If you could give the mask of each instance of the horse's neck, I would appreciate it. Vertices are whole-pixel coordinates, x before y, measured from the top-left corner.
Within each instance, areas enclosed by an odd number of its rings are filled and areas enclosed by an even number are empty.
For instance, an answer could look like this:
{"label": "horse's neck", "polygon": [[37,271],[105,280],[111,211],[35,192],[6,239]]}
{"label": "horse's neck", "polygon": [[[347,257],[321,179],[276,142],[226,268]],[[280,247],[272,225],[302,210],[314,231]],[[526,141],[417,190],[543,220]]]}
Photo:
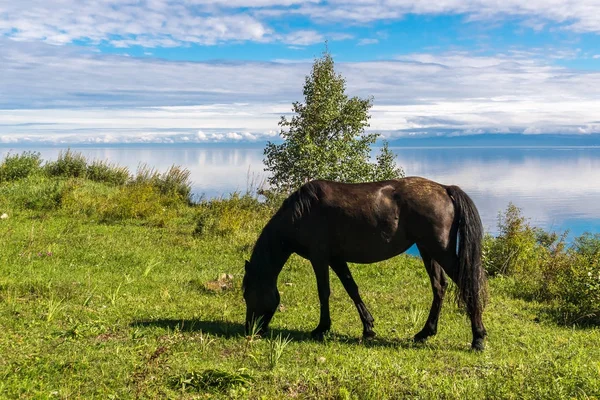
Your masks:
{"label": "horse's neck", "polygon": [[276,280],[285,263],[291,254],[285,247],[282,241],[278,236],[272,226],[267,225],[259,237],[253,251],[250,261],[251,265],[256,268],[256,272],[266,277],[271,277]]}

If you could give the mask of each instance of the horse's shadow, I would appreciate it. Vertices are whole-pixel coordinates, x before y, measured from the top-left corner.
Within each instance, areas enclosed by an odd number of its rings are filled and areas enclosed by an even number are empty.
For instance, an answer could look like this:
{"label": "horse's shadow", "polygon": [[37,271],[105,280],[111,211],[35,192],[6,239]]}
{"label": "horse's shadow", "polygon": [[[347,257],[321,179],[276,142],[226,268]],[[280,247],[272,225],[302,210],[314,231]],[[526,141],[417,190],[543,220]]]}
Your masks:
{"label": "horse's shadow", "polygon": [[[182,332],[201,332],[218,337],[227,338],[246,337],[243,324],[226,321],[209,321],[197,319],[147,319],[145,320],[138,320],[131,323],[131,327],[146,328],[157,327]],[[332,332],[327,334],[324,340],[318,340],[313,338],[309,332],[292,329],[278,328],[273,327],[269,330],[265,337],[267,338],[280,336],[298,342],[309,342],[324,343],[333,342],[349,344],[362,345],[369,347],[414,348],[421,348],[429,346],[421,343],[416,343],[410,338],[403,338],[391,339],[378,336],[372,339],[364,340],[360,337],[356,337]]]}

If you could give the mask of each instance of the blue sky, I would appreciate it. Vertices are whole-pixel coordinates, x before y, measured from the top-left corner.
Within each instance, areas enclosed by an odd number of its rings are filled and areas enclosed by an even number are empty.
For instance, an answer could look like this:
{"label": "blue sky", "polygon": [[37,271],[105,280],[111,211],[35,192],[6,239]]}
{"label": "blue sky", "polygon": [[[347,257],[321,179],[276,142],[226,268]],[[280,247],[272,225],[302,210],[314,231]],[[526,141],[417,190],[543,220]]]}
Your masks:
{"label": "blue sky", "polygon": [[277,138],[279,116],[290,112],[292,101],[301,100],[302,84],[314,58],[321,53],[325,39],[336,61],[336,68],[346,77],[348,94],[375,97],[370,129],[388,138],[513,133],[531,134],[554,133],[587,135],[600,133],[600,13],[599,0],[503,0],[441,0],[437,1],[397,0],[298,1],[294,0],[134,0],[28,0],[14,1],[0,0],[0,143],[230,142],[271,140]]}

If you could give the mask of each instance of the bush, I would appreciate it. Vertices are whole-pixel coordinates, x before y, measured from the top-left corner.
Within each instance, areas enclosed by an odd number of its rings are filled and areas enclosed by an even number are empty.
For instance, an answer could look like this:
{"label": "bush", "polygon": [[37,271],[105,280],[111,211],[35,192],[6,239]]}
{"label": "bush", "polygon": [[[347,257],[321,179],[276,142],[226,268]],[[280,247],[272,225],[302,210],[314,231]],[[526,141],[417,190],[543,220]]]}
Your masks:
{"label": "bush", "polygon": [[112,198],[120,189],[102,182],[80,181],[78,185],[63,195],[61,202],[61,208],[71,216],[76,218],[84,216],[101,219],[100,213],[107,208],[109,203],[113,202]]}
{"label": "bush", "polygon": [[161,174],[153,168],[151,168],[146,165],[141,165],[138,169],[136,176],[131,182],[132,185],[150,185],[158,189],[160,193],[166,196],[170,196],[178,200],[183,200],[191,204],[191,183],[189,179],[190,175],[190,171],[178,166],[173,166],[167,171]]}
{"label": "bush", "polygon": [[38,152],[24,152],[21,154],[16,154],[12,155],[9,153],[4,159],[0,165],[0,183],[4,182],[20,180],[26,178],[31,175],[41,171],[41,165],[42,161]]}
{"label": "bush", "polygon": [[502,275],[512,277],[514,282],[511,292],[516,296],[548,302],[554,309],[559,320],[565,323],[600,323],[600,235],[585,234],[574,239],[569,247],[566,243],[566,234],[549,233],[541,229],[532,227],[522,215],[520,209],[510,203],[505,213],[499,215],[499,237],[487,236],[484,241],[484,266],[489,275]]}
{"label": "bush", "polygon": [[47,211],[59,208],[61,205],[63,197],[67,191],[71,189],[71,185],[64,181],[53,180],[43,176],[31,176],[7,186],[3,186],[0,192],[0,196],[6,199],[16,207],[36,211]]}
{"label": "bush", "polygon": [[107,198],[104,202],[100,203],[99,215],[101,220],[105,222],[113,222],[128,219],[136,219],[147,218],[160,213],[163,211],[163,199],[156,189],[156,188],[148,184],[138,184],[121,187],[118,191]]}
{"label": "bush", "polygon": [[125,167],[115,165],[102,161],[94,161],[93,163],[87,166],[86,174],[87,178],[93,181],[106,183],[115,186],[120,186],[126,184],[130,178],[129,170]]}
{"label": "bush", "polygon": [[552,289],[553,294],[559,301],[559,310],[564,322],[600,323],[600,234],[591,234],[587,233],[575,239],[573,246],[569,248],[566,260],[556,277],[556,284]]}
{"label": "bush", "polygon": [[47,163],[45,166],[46,173],[50,176],[59,177],[66,177],[85,178],[87,170],[87,160],[81,153],[73,152],[69,149],[65,152],[61,151],[56,161]]}
{"label": "bush", "polygon": [[72,190],[67,191],[62,195],[61,208],[71,216],[93,218],[104,223],[117,223],[128,220],[137,220],[146,225],[165,227],[167,223],[178,215],[181,210],[181,202],[174,202],[172,197],[161,194],[157,188],[149,184],[142,184],[114,186],[103,183],[83,180],[77,180]]}
{"label": "bush", "polygon": [[257,214],[263,212],[270,214],[272,210],[267,204],[261,203],[254,197],[250,195],[241,195],[238,193],[233,193],[229,199],[216,199],[199,204],[199,214],[194,232],[194,236],[202,236],[207,234],[221,236],[227,236],[233,234],[254,223],[258,223],[261,227],[264,223],[264,219],[258,218]]}
{"label": "bush", "polygon": [[511,203],[503,214],[499,214],[498,219],[499,236],[495,238],[488,235],[485,239],[484,244],[484,266],[489,276],[501,275],[505,275],[522,274],[536,269],[535,267],[541,255],[539,252],[535,229],[530,226],[525,217],[521,216],[521,210]]}
{"label": "bush", "polygon": [[177,166],[172,166],[169,170],[162,174],[156,184],[161,193],[165,195],[174,195],[183,200],[191,201],[190,197],[191,193],[190,171],[184,168]]}

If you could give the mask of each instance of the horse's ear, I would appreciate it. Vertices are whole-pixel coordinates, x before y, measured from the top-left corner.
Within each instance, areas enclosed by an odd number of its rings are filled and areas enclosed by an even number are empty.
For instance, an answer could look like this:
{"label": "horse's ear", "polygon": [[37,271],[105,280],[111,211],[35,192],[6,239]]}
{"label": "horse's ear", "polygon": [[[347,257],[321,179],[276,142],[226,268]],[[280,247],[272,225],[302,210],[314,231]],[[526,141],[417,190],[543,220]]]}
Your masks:
{"label": "horse's ear", "polygon": [[249,268],[250,262],[247,260],[245,260],[245,269],[247,270]]}

